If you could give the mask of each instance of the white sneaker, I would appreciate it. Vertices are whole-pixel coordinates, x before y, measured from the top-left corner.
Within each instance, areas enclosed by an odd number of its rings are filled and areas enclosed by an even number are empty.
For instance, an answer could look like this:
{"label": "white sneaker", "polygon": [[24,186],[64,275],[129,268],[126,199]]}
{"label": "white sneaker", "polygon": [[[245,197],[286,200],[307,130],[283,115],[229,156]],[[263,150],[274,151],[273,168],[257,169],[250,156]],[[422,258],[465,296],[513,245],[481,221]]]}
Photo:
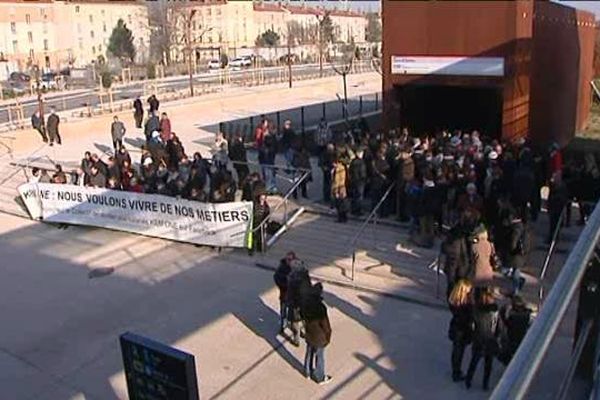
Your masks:
{"label": "white sneaker", "polygon": [[319,385],[325,385],[331,382],[334,379],[330,376],[326,375],[322,381],[318,382]]}

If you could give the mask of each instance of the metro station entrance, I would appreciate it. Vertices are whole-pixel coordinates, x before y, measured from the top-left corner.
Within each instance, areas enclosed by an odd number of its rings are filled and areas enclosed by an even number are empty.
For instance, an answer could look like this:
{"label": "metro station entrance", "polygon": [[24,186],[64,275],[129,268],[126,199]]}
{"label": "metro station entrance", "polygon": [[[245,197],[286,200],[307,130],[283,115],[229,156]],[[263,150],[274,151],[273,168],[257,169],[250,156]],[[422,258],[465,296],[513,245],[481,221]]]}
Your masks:
{"label": "metro station entrance", "polygon": [[417,134],[432,133],[444,129],[452,130],[459,129],[469,132],[475,129],[492,137],[500,137],[502,132],[503,97],[501,87],[473,87],[438,85],[428,85],[410,84],[401,86],[395,85],[396,98],[400,107],[400,119],[402,127],[408,127],[410,131]]}

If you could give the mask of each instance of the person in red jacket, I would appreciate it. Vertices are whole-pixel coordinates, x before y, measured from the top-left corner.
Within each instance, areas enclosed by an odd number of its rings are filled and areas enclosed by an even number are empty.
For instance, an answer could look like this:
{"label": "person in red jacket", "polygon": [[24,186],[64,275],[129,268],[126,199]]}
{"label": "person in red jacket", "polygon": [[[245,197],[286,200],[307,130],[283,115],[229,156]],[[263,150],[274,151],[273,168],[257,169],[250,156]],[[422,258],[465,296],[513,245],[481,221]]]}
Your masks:
{"label": "person in red jacket", "polygon": [[172,139],[172,131],[170,119],[168,118],[167,114],[163,112],[161,116],[160,125],[160,136],[163,142],[163,143],[167,143],[168,141]]}
{"label": "person in red jacket", "polygon": [[557,143],[553,143],[551,147],[550,156],[549,174],[548,176],[552,177],[557,173],[561,173],[563,169],[563,160],[561,151],[559,146]]}

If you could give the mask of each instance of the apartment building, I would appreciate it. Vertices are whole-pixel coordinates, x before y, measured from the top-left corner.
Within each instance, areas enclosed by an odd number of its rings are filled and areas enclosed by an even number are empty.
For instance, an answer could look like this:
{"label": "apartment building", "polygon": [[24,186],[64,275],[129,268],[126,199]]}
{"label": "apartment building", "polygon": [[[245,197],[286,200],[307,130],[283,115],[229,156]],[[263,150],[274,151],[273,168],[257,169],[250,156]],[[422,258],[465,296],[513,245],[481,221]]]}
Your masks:
{"label": "apartment building", "polygon": [[123,19],[134,35],[137,52],[137,61],[145,61],[149,47],[149,32],[147,8],[143,2],[131,0],[112,1],[104,0],[0,0],[0,78],[5,79],[10,72],[27,70],[32,66],[38,66],[43,71],[60,69],[69,66],[84,66],[97,59],[99,55],[105,55],[110,36],[119,19]]}

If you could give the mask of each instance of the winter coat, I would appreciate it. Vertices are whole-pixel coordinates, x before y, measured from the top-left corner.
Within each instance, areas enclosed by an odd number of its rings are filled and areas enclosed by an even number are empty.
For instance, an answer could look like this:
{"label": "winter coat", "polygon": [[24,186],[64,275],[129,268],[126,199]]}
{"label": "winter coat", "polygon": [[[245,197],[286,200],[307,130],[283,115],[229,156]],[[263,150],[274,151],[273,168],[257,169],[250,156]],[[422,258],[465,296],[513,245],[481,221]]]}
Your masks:
{"label": "winter coat", "polygon": [[291,267],[284,257],[280,262],[278,267],[274,274],[274,279],[275,283],[279,290],[279,297],[280,301],[285,301],[287,297],[288,283],[288,278],[291,271]]}
{"label": "winter coat", "polygon": [[42,131],[44,128],[44,122],[42,118],[35,113],[34,113],[31,118],[32,127],[35,129],[39,131]]}
{"label": "winter coat", "polygon": [[159,131],[160,129],[160,121],[158,117],[154,115],[150,117],[147,119],[144,129],[145,136],[148,138],[151,136],[154,131]]}
{"label": "winter coat", "polygon": [[342,163],[338,163],[334,165],[332,172],[332,182],[331,189],[332,197],[338,199],[344,199],[347,197],[346,182],[346,167]]}
{"label": "winter coat", "polygon": [[490,286],[493,280],[494,274],[492,263],[492,259],[495,253],[492,243],[486,239],[477,239],[472,242],[471,246],[473,267],[471,281],[475,287],[483,287]]}
{"label": "winter coat", "polygon": [[247,157],[246,150],[244,144],[241,140],[234,140],[229,147],[229,153],[228,151],[229,158],[233,161],[243,162],[247,162]]}
{"label": "winter coat", "polygon": [[53,137],[59,134],[59,127],[60,119],[57,114],[52,114],[48,117],[47,124],[47,130],[50,136]]}
{"label": "winter coat", "polygon": [[140,115],[143,114],[143,105],[141,100],[140,99],[136,99],[135,101],[134,99],[133,107],[135,111],[135,115],[136,114]]}
{"label": "winter coat", "polygon": [[101,188],[105,188],[106,186],[106,181],[107,183],[106,176],[99,172],[95,175],[90,175],[89,180],[89,186]]}
{"label": "winter coat", "polygon": [[522,269],[525,265],[529,250],[528,245],[529,245],[528,241],[526,228],[522,222],[513,222],[510,226],[510,236],[508,246],[508,267]]}
{"label": "winter coat", "polygon": [[125,134],[126,130],[124,125],[123,122],[119,121],[114,121],[111,125],[111,132],[112,140],[114,141],[118,140],[122,140]]}
{"label": "winter coat", "polygon": [[474,343],[488,353],[497,353],[499,349],[499,344],[504,332],[504,328],[502,320],[500,316],[499,308],[497,304],[483,304],[485,305],[476,306],[474,312],[473,317],[475,329],[474,334]]}
{"label": "winter coat", "polygon": [[309,299],[312,290],[312,286],[308,272],[305,268],[293,268],[288,276],[288,284],[286,296],[286,302],[290,308],[288,318],[291,321],[297,322],[302,320],[301,311],[305,306]]}
{"label": "winter coat", "polygon": [[160,129],[160,136],[163,141],[166,142],[171,139],[172,133],[170,120],[167,118],[165,118],[160,120],[160,125],[159,123]]}
{"label": "winter coat", "polygon": [[451,319],[448,331],[448,336],[451,341],[460,343],[464,345],[471,343],[473,336],[473,309],[472,304],[469,303],[458,307],[450,306],[450,310],[452,313],[452,319]]}
{"label": "winter coat", "polygon": [[268,134],[262,138],[262,145],[259,150],[259,156],[258,154],[259,164],[274,165],[275,161],[276,153],[276,140],[274,135]]}
{"label": "winter coat", "polygon": [[465,279],[473,275],[472,270],[472,263],[469,252],[470,252],[468,243],[464,233],[458,231],[458,229],[451,233],[441,247],[445,257],[444,272],[449,282],[455,283],[460,279]]}
{"label": "winter coat", "polygon": [[363,186],[366,182],[367,174],[366,164],[364,160],[359,158],[356,158],[351,161],[349,169],[349,177],[350,185],[355,188],[362,184]]}
{"label": "winter coat", "polygon": [[318,311],[318,318],[311,319],[306,321],[305,328],[306,329],[305,338],[308,345],[315,348],[323,348],[327,346],[331,340],[332,329],[328,318],[326,306],[321,302],[317,307]]}

